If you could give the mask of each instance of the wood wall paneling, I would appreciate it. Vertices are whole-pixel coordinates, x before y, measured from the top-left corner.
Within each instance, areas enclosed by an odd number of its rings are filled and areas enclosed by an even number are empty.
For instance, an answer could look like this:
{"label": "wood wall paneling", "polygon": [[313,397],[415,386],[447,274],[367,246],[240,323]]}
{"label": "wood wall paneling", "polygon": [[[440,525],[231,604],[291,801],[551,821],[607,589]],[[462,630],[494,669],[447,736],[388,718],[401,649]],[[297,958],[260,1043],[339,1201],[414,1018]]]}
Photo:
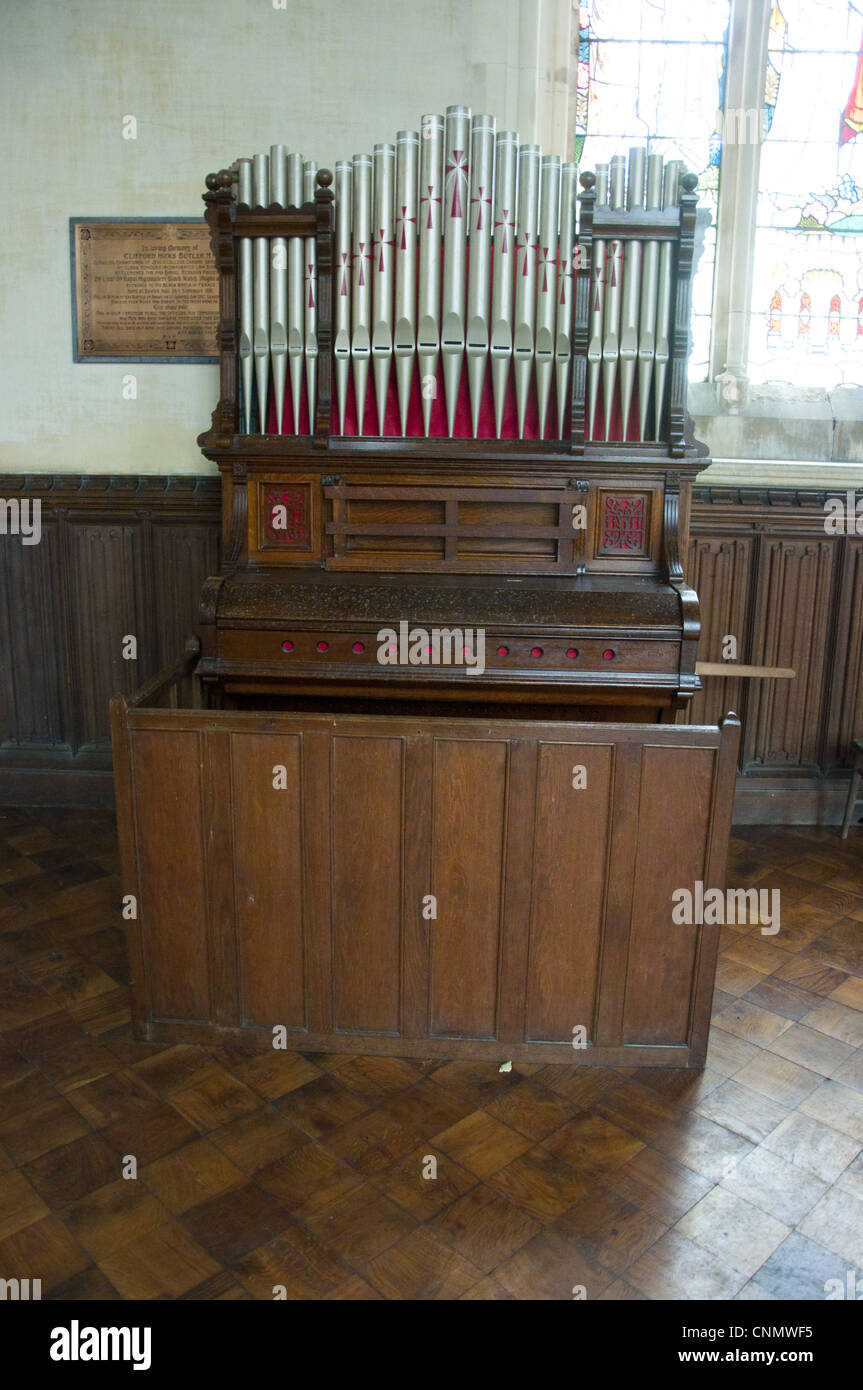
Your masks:
{"label": "wood wall paneling", "polygon": [[[0,662],[0,800],[6,804],[110,804],[112,789],[107,702],[118,691],[129,691],[172,660],[198,626],[198,599],[203,580],[218,569],[219,481],[215,478],[45,476],[38,477],[0,476],[0,495],[35,498],[42,501],[42,541],[26,548],[16,536],[0,536],[0,640],[11,659]],[[700,598],[703,628],[699,659],[721,661],[724,635],[738,637],[738,660],[792,665],[799,672],[795,682],[708,679],[684,716],[687,722],[714,722],[731,708],[741,715],[744,731],[737,808],[749,818],[840,818],[852,742],[863,735],[863,540],[824,534],[824,491],[700,488],[695,489],[687,573]],[[129,631],[138,637],[138,662],[123,661],[120,640]],[[415,1019],[424,1005],[413,996],[405,973],[403,1005]],[[419,950],[427,925],[402,950]]]}

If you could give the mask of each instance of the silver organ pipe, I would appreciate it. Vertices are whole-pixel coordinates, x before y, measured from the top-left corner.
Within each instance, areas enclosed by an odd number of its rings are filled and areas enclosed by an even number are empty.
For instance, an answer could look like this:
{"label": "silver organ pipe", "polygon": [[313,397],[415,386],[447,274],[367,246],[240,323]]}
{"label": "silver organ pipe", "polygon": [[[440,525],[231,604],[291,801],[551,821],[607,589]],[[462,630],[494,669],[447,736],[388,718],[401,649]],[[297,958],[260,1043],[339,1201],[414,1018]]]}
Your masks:
{"label": "silver organ pipe", "polygon": [[517,133],[509,131],[499,133],[496,142],[496,158],[494,204],[494,261],[491,302],[491,325],[490,348],[496,434],[501,436],[504,409],[512,359],[513,341],[514,269],[515,250],[518,141]]}
{"label": "silver organ pipe", "polygon": [[470,249],[468,269],[466,340],[467,365],[473,435],[478,438],[480,411],[484,386],[490,339],[491,242],[493,213],[492,198],[496,122],[492,116],[479,115],[473,117],[471,131],[470,188]]}
{"label": "silver organ pipe", "polygon": [[[306,392],[310,433],[314,428],[316,399],[318,342],[317,337],[317,257],[315,236],[303,238],[303,266],[304,278],[303,291],[304,313],[304,348],[306,372]],[[316,161],[305,161],[303,175],[303,203],[314,203],[316,179],[318,170]],[[299,432],[299,419],[295,414],[295,432]]]}
{"label": "silver organ pipe", "polygon": [[[612,239],[606,249],[603,358],[603,389],[605,428],[605,440],[609,438],[619,358],[619,346],[623,261],[623,239]],[[610,162],[610,204],[613,211],[623,210],[625,204],[625,188],[626,168],[623,156],[613,156]]]}
{"label": "silver organ pipe", "polygon": [[353,161],[352,282],[352,331],[351,348],[358,435],[363,433],[371,347],[371,277],[372,159],[366,155],[355,155]]}
{"label": "silver organ pipe", "polygon": [[[254,321],[254,295],[253,242],[249,237],[240,240],[238,259],[238,281],[239,323],[238,352],[243,403],[243,421],[246,434],[251,433],[251,427],[255,368],[253,353]],[[252,159],[243,158],[237,161],[238,183],[238,202],[251,207],[253,202]]]}
{"label": "silver organ pipe", "polygon": [[[267,432],[267,406],[270,365],[269,314],[269,293],[270,253],[269,240],[266,236],[254,238],[254,318],[253,347],[258,404],[258,423],[261,434]],[[257,154],[254,158],[253,181],[253,191],[255,203],[260,206],[266,206],[268,201],[268,158],[266,154]]]}
{"label": "silver organ pipe", "polygon": [[[657,306],[654,366],[654,397],[655,419],[654,437],[657,441],[661,439],[665,390],[670,352],[673,264],[673,245],[665,240],[661,246]],[[663,207],[670,207],[677,204],[679,196],[679,181],[682,171],[682,161],[672,160],[666,163],[664,174]]]}
{"label": "silver organ pipe", "polygon": [[[604,240],[593,238],[590,273],[589,336],[587,357],[588,385],[588,403],[587,436],[594,439],[596,413],[603,354],[603,335],[605,284],[606,245]],[[597,162],[595,187],[597,208],[608,204],[608,189],[609,165]]]}
{"label": "silver organ pipe", "polygon": [[424,115],[421,124],[421,164],[419,230],[419,269],[417,351],[420,380],[424,431],[427,437],[430,433],[431,411],[436,392],[436,379],[440,340],[441,228],[444,121],[440,115]]}
{"label": "silver organ pipe", "polygon": [[381,142],[374,147],[374,203],[372,283],[373,287],[372,332],[372,355],[379,434],[384,435],[387,397],[393,353],[393,290],[394,236],[393,219],[395,172],[395,146]]}
{"label": "silver organ pipe", "polygon": [[541,149],[537,144],[521,145],[519,152],[518,232],[515,273],[515,294],[513,347],[515,387],[519,437],[524,438],[524,427],[534,355],[534,334],[535,328],[538,213]]}
{"label": "silver organ pipe", "polygon": [[[383,437],[392,400],[401,438],[408,435],[417,373],[424,434],[430,436],[440,367],[446,434],[479,437],[489,364],[496,436],[512,432],[512,408],[518,435],[567,437],[571,404],[577,268],[577,165],[518,141],[517,132],[497,132],[494,118],[452,105],[444,115],[423,115],[419,131],[399,131],[394,142],[334,164],[332,339],[335,428],[345,435],[352,382],[358,435],[365,430],[370,372],[374,385],[376,434]],[[592,238],[587,291],[586,438],[607,440],[619,412],[621,441],[664,437],[675,281],[674,241],[664,233],[645,236],[644,215],[678,204],[682,164],[635,148],[595,167],[594,221],[614,211],[614,230]],[[256,236],[239,239],[237,258],[238,348],[242,429],[267,433],[270,388],[278,434],[288,427],[284,401],[289,387],[294,434],[301,428],[305,398],[309,431],[314,428],[318,390],[318,315],[317,244],[315,235]],[[317,164],[274,144],[268,153],[236,161],[237,201],[249,206],[314,204]],[[465,361],[471,424],[467,428],[457,413]],[[640,226],[627,235],[626,215],[640,218]]]}
{"label": "silver organ pipe", "polygon": [[[622,292],[619,371],[621,411],[621,440],[626,441],[635,382],[638,347],[638,330],[642,250],[640,241],[628,238],[624,245],[623,284]],[[641,211],[644,206],[645,155],[643,148],[632,148],[629,157],[626,204],[628,211]]]}
{"label": "silver organ pipe", "polygon": [[[305,330],[304,291],[304,239],[297,237],[291,237],[288,246],[288,355],[294,428],[294,432],[298,434],[302,395],[304,368],[304,336]],[[303,200],[303,180],[304,170],[302,154],[290,153],[287,159],[287,197],[289,205],[299,207]]]}
{"label": "silver organ pipe", "polygon": [[538,436],[543,439],[554,371],[558,243],[560,204],[561,160],[556,156],[547,156],[542,159],[541,172],[538,259],[536,278],[536,293],[535,368],[538,414]]}
{"label": "silver organ pipe", "polygon": [[567,163],[562,167],[560,202],[560,227],[555,349],[557,402],[558,406],[558,437],[564,438],[569,402],[569,389],[571,374],[572,338],[575,279],[575,225],[578,166],[574,163]]}
{"label": "silver organ pipe", "polygon": [[401,435],[406,436],[416,345],[417,281],[417,229],[419,174],[419,134],[415,131],[399,131],[396,141],[395,263],[394,352]]}
{"label": "silver organ pipe", "polygon": [[349,161],[338,161],[334,169],[335,207],[334,231],[333,340],[335,390],[339,434],[344,435],[351,359],[351,275],[352,181],[353,167]]}
{"label": "silver organ pipe", "polygon": [[[647,419],[654,366],[656,321],[660,252],[660,243],[656,240],[648,240],[643,245],[638,350],[639,416],[639,441],[645,440]],[[650,154],[647,159],[646,204],[647,211],[656,211],[662,208],[663,160],[660,154]]]}
{"label": "silver organ pipe", "polygon": [[465,345],[465,278],[470,179],[469,174],[470,130],[470,108],[450,105],[447,109],[445,124],[445,170],[443,224],[444,252],[440,336],[449,437],[453,436]]}
{"label": "silver organ pipe", "polygon": [[[287,334],[288,314],[288,243],[285,238],[275,237],[270,242],[270,353],[276,420],[276,432],[281,434],[283,429],[283,408],[287,368],[288,338]],[[271,145],[269,159],[269,203],[282,206],[287,204],[287,152],[284,145]],[[294,421],[296,431],[296,415]]]}

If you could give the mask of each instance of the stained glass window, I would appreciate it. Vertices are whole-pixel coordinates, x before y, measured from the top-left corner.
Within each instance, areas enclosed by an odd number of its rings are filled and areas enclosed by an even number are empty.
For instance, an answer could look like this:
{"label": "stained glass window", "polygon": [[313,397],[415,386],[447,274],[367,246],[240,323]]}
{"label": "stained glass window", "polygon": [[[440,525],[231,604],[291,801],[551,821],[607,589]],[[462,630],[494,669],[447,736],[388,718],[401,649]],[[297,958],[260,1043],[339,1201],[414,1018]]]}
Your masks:
{"label": "stained glass window", "polygon": [[718,129],[726,53],[730,0],[595,0],[574,6],[573,51],[570,67],[571,107],[574,111],[573,156],[587,169],[617,153],[625,153],[631,144],[645,144],[668,159],[678,158],[699,177],[701,204],[712,214],[693,283],[693,350],[689,373],[694,380],[707,376],[721,142]]}
{"label": "stained glass window", "polygon": [[831,389],[839,384],[863,384],[863,0],[778,0],[772,7],[766,93],[766,132],[761,155],[749,363],[750,379]]}

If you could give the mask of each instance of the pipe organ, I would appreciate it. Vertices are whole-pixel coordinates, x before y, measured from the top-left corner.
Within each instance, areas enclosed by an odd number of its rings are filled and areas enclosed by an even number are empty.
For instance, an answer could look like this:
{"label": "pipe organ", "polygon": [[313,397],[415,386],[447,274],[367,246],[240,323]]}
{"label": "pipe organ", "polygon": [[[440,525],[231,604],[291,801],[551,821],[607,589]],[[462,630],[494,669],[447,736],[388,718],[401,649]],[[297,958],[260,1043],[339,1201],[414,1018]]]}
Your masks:
{"label": "pipe organ", "polygon": [[[697,602],[681,572],[690,482],[706,451],[693,440],[684,402],[697,181],[675,161],[638,147],[586,172],[457,105],[328,170],[279,144],[208,177],[205,198],[221,283],[221,399],[200,445],[223,473],[225,566],[204,591],[201,676],[229,700],[276,694],[363,700],[453,698],[492,707],[525,702],[601,716],[670,720],[696,687]],[[483,629],[487,636],[486,671],[428,662],[381,664],[376,637],[394,615],[430,627]]]}
{"label": "pipe organ", "polygon": [[[497,132],[495,119],[455,105],[366,154],[336,162],[331,201],[333,233],[333,394],[329,432],[342,437],[568,439],[576,271],[580,250],[576,165],[520,141],[514,131]],[[585,176],[582,203],[592,200],[594,216],[608,210],[615,237],[592,237],[588,318],[586,439],[610,442],[662,442],[663,436],[673,272],[671,238],[643,238],[645,215],[666,212],[665,233],[680,202],[681,163],[635,148]],[[317,408],[317,261],[315,236],[297,233],[240,240],[237,268],[241,418],[244,434],[310,435]],[[274,144],[267,153],[239,159],[230,173],[233,209],[309,207],[314,204],[317,164]]]}
{"label": "pipe organ", "polygon": [[280,144],[208,176],[204,198],[220,285],[220,397],[199,446],[222,474],[222,565],[202,591],[200,640],[182,665],[115,707],[114,730],[125,885],[140,907],[128,930],[138,1034],[161,1040],[271,1043],[276,1024],[299,1049],[560,1062],[693,1067],[704,1062],[717,928],[671,925],[671,893],[691,881],[722,885],[739,731],[733,715],[718,729],[674,724],[697,686],[698,600],[684,577],[691,482],[706,460],[684,408],[697,179],[646,148],[585,171],[458,105],[327,169]]}

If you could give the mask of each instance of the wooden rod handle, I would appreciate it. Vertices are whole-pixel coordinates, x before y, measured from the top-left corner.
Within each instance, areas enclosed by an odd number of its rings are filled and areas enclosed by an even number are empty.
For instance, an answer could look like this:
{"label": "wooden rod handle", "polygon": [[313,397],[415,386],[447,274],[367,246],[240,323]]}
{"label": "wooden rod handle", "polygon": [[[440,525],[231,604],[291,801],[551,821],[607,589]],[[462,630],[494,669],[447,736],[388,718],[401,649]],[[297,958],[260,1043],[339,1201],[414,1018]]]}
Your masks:
{"label": "wooden rod handle", "polygon": [[696,662],[696,674],[703,676],[762,678],[768,678],[791,679],[796,677],[796,672],[790,668],[785,668],[739,664],[728,662],[722,663]]}

